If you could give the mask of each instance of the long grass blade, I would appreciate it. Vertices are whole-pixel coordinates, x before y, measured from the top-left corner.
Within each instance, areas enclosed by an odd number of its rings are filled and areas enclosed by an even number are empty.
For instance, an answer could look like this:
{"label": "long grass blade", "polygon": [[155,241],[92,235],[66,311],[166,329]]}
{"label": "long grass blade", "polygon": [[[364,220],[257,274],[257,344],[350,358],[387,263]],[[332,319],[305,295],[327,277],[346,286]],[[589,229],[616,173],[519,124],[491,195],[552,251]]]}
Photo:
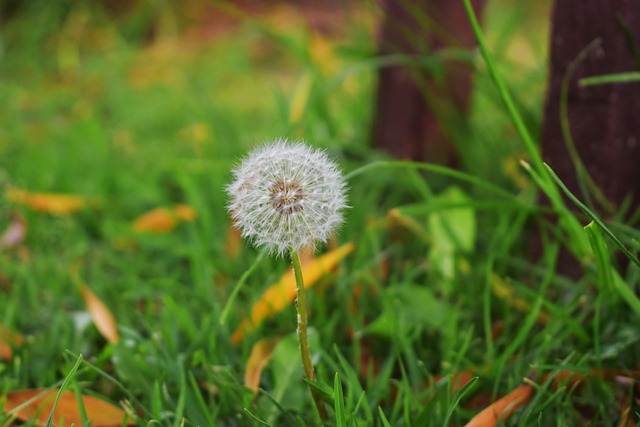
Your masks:
{"label": "long grass blade", "polygon": [[555,173],[546,163],[544,165],[549,175],[553,180],[573,203],[589,217],[594,222],[600,227],[604,234],[608,236],[621,251],[636,265],[640,268],[640,260],[629,251],[620,241],[600,218],[577,198],[566,186]]}
{"label": "long grass blade", "polygon": [[337,371],[334,378],[334,406],[336,421],[336,426],[341,427],[347,427],[346,413],[343,394],[342,385],[339,377],[339,373]]}
{"label": "long grass blade", "polygon": [[579,80],[579,86],[589,86],[606,84],[627,83],[631,83],[640,81],[640,72],[636,71],[637,72],[629,72],[610,74],[594,76],[583,78]]}
{"label": "long grass blade", "polygon": [[82,363],[83,359],[83,355],[81,353],[74,365],[65,378],[59,389],[55,399],[54,404],[47,420],[46,427],[52,427],[54,414],[61,396],[76,372],[79,368]]}

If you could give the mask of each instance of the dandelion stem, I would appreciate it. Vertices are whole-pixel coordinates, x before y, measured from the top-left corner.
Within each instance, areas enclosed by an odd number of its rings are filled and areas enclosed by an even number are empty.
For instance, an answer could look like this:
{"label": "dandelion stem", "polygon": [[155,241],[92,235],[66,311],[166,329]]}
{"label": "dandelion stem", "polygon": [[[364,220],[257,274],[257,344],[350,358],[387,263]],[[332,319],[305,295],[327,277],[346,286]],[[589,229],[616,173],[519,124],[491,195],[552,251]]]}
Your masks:
{"label": "dandelion stem", "polygon": [[[296,281],[297,289],[297,330],[299,339],[302,361],[306,377],[312,381],[316,381],[316,377],[314,371],[309,347],[307,327],[308,323],[308,317],[306,295],[303,279],[300,260],[298,252],[293,249],[289,249],[290,255]],[[317,390],[310,385],[309,387],[320,417],[323,421],[327,419],[327,413],[322,399]]]}

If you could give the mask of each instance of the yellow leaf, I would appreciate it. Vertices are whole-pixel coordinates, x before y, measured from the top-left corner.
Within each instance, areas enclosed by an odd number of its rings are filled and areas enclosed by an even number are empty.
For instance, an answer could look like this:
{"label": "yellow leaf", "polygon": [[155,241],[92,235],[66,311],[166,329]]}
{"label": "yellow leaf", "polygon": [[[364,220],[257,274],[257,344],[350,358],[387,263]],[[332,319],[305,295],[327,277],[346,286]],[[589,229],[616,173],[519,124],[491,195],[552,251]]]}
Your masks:
{"label": "yellow leaf", "polygon": [[23,241],[26,234],[26,224],[23,217],[17,214],[13,218],[11,223],[4,233],[0,238],[0,250],[7,249],[15,246],[19,244]]}
{"label": "yellow leaf", "polygon": [[179,221],[193,221],[196,216],[195,211],[189,205],[178,204],[171,209],[165,208],[156,208],[138,217],[133,224],[133,231],[141,233],[145,232],[152,233],[165,233],[171,231],[175,228]]}
{"label": "yellow leaf", "polygon": [[[236,344],[242,341],[244,334],[255,330],[260,323],[267,318],[279,313],[295,299],[297,293],[296,288],[295,278],[292,270],[287,271],[278,282],[270,286],[262,295],[260,299],[253,305],[249,319],[244,319],[231,337],[232,342]],[[350,242],[318,258],[302,263],[303,274],[305,286],[305,289],[312,287],[323,275],[332,269],[347,255],[352,252],[355,246]]]}
{"label": "yellow leaf", "polygon": [[21,335],[6,328],[0,323],[0,360],[8,361],[12,358],[13,354],[13,348],[19,347],[24,343],[24,339]]}
{"label": "yellow leaf", "polygon": [[528,384],[522,384],[511,392],[490,405],[480,412],[467,423],[465,427],[493,427],[497,425],[499,421],[504,421],[519,407],[525,404],[531,399],[534,390],[532,386]]}
{"label": "yellow leaf", "polygon": [[[35,421],[35,425],[40,426],[46,425],[49,414],[53,406],[58,390],[31,389],[9,392],[5,397],[4,413],[10,415],[23,422],[31,422]],[[88,418],[93,427],[115,427],[125,425],[135,425],[134,420],[128,418],[125,412],[119,408],[95,397],[83,395],[82,402]],[[72,425],[79,426],[83,425],[81,414],[75,394],[69,391],[64,391],[60,396],[53,419],[54,425],[59,427]],[[28,402],[26,406],[19,407]]]}
{"label": "yellow leaf", "polygon": [[261,373],[263,369],[271,358],[273,352],[277,346],[281,339],[281,337],[270,337],[261,340],[254,344],[246,365],[244,380],[244,385],[255,393],[258,391]]}
{"label": "yellow leaf", "polygon": [[[503,300],[516,309],[522,312],[527,313],[531,311],[531,304],[523,298],[516,297],[514,288],[509,284],[498,276],[492,273],[491,282],[492,290],[497,297]],[[537,319],[540,322],[545,324],[548,323],[550,317],[548,313],[540,309]]]}
{"label": "yellow leaf", "polygon": [[313,83],[313,76],[309,73],[305,73],[299,80],[295,88],[291,99],[289,120],[291,124],[296,124],[300,122],[307,104]]}
{"label": "yellow leaf", "polygon": [[34,193],[24,190],[16,188],[8,188],[5,193],[6,197],[15,203],[23,205],[28,207],[35,211],[59,215],[67,215],[80,210],[86,207],[87,203],[83,197],[75,195],[52,193]]}
{"label": "yellow leaf", "polygon": [[340,67],[339,61],[335,54],[334,48],[330,41],[326,37],[316,31],[309,40],[308,50],[314,63],[321,71],[325,75],[330,75],[335,74]]}
{"label": "yellow leaf", "polygon": [[87,308],[96,327],[104,338],[110,343],[114,344],[118,342],[119,338],[116,321],[114,317],[104,303],[85,285],[81,285],[80,289]]}

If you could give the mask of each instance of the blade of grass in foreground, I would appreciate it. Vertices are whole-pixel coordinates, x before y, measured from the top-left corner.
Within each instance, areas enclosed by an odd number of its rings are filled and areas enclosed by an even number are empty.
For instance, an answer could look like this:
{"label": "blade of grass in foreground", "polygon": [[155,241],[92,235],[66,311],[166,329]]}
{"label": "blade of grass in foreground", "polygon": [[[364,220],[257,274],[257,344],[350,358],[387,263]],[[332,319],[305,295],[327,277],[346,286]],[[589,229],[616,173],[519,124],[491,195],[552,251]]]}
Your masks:
{"label": "blade of grass in foreground", "polygon": [[[542,158],[535,143],[530,133],[527,129],[521,116],[516,108],[513,100],[507,89],[503,79],[498,73],[474,12],[470,0],[463,0],[467,15],[475,36],[488,69],[489,74],[496,86],[501,97],[518,133],[524,144],[531,158],[535,168],[540,172],[544,171]],[[549,197],[553,196],[549,193]]]}
{"label": "blade of grass in foreground", "polygon": [[601,292],[607,292],[612,290],[618,294],[639,316],[640,314],[640,300],[636,295],[625,283],[616,271],[612,268],[608,250],[604,237],[602,235],[600,227],[595,226],[594,222],[592,222],[584,228],[588,236],[595,257],[599,284]]}
{"label": "blade of grass in foreground", "polygon": [[256,258],[253,264],[243,274],[234,288],[223,310],[219,320],[219,325],[224,325],[235,300],[240,290],[248,278],[250,276],[262,259],[264,255],[264,252],[260,252]]}
{"label": "blade of grass in foreground", "polygon": [[588,252],[588,245],[580,225],[576,223],[575,219],[568,211],[559,191],[548,176],[544,173],[545,169],[543,160],[534,141],[514,103],[504,81],[498,72],[488,48],[472,6],[470,0],[463,0],[468,18],[486,64],[489,74],[494,82],[513,123],[529,154],[533,167],[529,172],[534,176],[538,176],[539,180],[538,185],[561,215],[561,225],[570,236],[571,250],[580,258]]}
{"label": "blade of grass in foreground", "polygon": [[80,354],[77,360],[72,368],[69,372],[61,385],[48,418],[47,420],[46,427],[52,427],[53,423],[53,417],[58,404],[60,398],[62,394],[73,377],[75,373],[79,368],[82,363],[83,359],[82,353]]}
{"label": "blade of grass in foreground", "polygon": [[455,410],[458,406],[460,402],[473,388],[479,379],[479,377],[474,377],[466,383],[456,394],[451,404],[448,409],[446,416],[445,421],[442,425],[450,425],[450,420]]}
{"label": "blade of grass in foreground", "polygon": [[598,225],[605,235],[607,235],[634,264],[640,267],[640,261],[627,249],[598,216],[579,200],[566,186],[555,173],[547,164],[544,164],[547,172],[552,179],[575,205],[579,208],[594,222]]}
{"label": "blade of grass in foreground", "polygon": [[341,427],[347,427],[346,413],[345,409],[344,400],[341,382],[337,371],[334,378],[334,405],[336,421],[336,426]]}

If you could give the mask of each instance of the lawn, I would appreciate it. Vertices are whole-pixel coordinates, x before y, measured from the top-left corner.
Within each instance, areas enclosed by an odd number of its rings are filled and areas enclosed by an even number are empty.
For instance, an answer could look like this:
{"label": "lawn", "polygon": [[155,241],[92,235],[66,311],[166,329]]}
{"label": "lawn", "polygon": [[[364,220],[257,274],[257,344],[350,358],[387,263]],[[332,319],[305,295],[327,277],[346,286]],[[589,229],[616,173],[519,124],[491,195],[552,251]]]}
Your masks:
{"label": "lawn", "polygon": [[[490,2],[482,21],[489,52],[466,52],[476,72],[471,110],[455,136],[462,163],[458,170],[432,164],[396,161],[369,146],[378,69],[389,61],[376,55],[376,29],[382,12],[367,1],[322,12],[283,5],[236,7],[228,3],[138,3],[124,12],[98,2],[60,3],[33,0],[4,22],[0,30],[0,263],[0,401],[2,425],[46,425],[49,414],[54,425],[75,425],[295,426],[320,425],[309,386],[327,405],[327,425],[352,426],[634,425],[638,420],[638,359],[640,355],[638,230],[614,218],[600,219],[587,207],[583,212],[540,161],[536,146],[545,89],[548,2],[514,6],[504,0]],[[305,383],[296,330],[295,282],[288,257],[267,254],[242,239],[229,218],[226,189],[239,162],[252,148],[281,137],[322,148],[343,170],[348,190],[344,224],[329,242],[302,254],[302,270],[308,290],[309,340],[318,382]],[[578,275],[563,274],[558,266],[566,256],[577,260]],[[54,412],[52,400],[63,388]]]}

